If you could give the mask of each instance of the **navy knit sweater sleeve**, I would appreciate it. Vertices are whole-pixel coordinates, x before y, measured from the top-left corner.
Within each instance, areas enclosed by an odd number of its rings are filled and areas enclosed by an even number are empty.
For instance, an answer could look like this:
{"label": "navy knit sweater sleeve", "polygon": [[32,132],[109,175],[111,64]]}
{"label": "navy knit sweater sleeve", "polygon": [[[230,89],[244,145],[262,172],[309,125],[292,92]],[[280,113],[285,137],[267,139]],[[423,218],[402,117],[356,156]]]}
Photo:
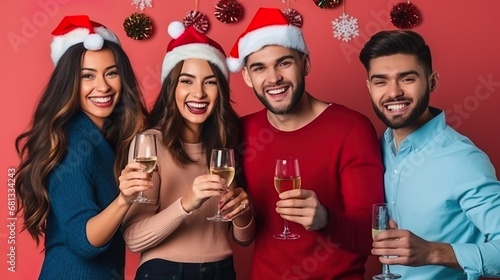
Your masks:
{"label": "navy knit sweater sleeve", "polygon": [[124,245],[121,233],[117,232],[111,240],[103,246],[98,248],[89,243],[86,233],[86,225],[90,218],[98,214],[114,200],[119,192],[113,173],[113,166],[115,158],[114,152],[102,134],[86,115],[81,113],[72,121],[67,130],[68,144],[65,156],[49,176],[48,185],[50,204],[50,211],[47,221],[47,227],[45,241],[45,258],[40,278],[47,279],[61,279],[60,277],[71,277],[71,279],[117,279],[122,272],[124,264]]}

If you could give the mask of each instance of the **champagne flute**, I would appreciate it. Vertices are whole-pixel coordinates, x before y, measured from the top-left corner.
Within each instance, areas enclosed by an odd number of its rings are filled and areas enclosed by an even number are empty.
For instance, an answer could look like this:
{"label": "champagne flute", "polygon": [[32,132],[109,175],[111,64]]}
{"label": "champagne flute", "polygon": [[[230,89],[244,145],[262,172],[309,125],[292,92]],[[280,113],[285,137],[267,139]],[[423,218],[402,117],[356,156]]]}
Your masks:
{"label": "champagne flute", "polygon": [[[374,238],[379,232],[384,231],[389,229],[389,221],[391,218],[391,206],[386,203],[376,203],[378,204],[373,204],[372,209],[372,238]],[[397,279],[401,278],[401,275],[390,272],[389,265],[383,263],[383,269],[382,274],[376,275],[371,278],[376,280],[391,279]],[[389,256],[383,256],[387,258]]]}
{"label": "champagne flute", "polygon": [[[235,164],[234,153],[233,149],[229,148],[224,148],[222,149],[213,149],[211,152],[210,169],[210,173],[217,175],[223,178],[226,182],[228,188],[231,184],[235,175]],[[228,219],[223,216],[219,207],[218,206],[216,216],[208,217],[207,220],[218,222],[228,222],[233,219]]]}
{"label": "champagne flute", "polygon": [[[274,185],[276,190],[278,194],[282,192],[294,189],[300,189],[301,185],[301,179],[298,159],[294,158],[289,158],[285,159],[278,159],[276,162],[274,180]],[[274,234],[273,237],[277,239],[287,240],[291,240],[298,239],[301,235],[293,233],[289,230],[288,221],[284,219],[284,224],[282,233]]]}
{"label": "champagne flute", "polygon": [[[140,163],[146,167],[141,171],[148,173],[152,173],[156,165],[157,159],[157,155],[156,138],[154,134],[148,133],[140,133],[136,135],[134,149],[134,161]],[[140,191],[137,196],[134,200],[134,202],[139,203],[153,203],[156,201],[146,196],[152,192],[151,190],[149,191]]]}

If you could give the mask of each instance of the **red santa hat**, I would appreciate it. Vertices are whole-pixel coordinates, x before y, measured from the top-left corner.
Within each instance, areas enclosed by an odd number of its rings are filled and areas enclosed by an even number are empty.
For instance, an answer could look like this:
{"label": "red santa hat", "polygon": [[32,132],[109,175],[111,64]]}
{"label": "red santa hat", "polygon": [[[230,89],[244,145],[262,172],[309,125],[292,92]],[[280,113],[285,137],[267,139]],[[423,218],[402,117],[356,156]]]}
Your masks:
{"label": "red santa hat", "polygon": [[52,31],[53,39],[50,47],[51,49],[51,57],[55,66],[62,56],[70,47],[79,43],[83,43],[84,47],[89,50],[101,50],[105,40],[111,41],[120,44],[119,40],[115,34],[101,24],[90,20],[87,15],[75,15],[71,16],[65,16],[56,28]]}
{"label": "red santa hat", "polygon": [[175,66],[181,61],[192,58],[206,60],[216,65],[220,69],[227,79],[229,71],[225,62],[226,56],[222,47],[215,41],[203,34],[197,31],[192,25],[186,28],[182,22],[174,21],[168,27],[168,33],[173,39],[169,42],[162,66],[161,81],[163,82],[164,80]]}
{"label": "red santa hat", "polygon": [[267,45],[276,45],[297,50],[307,54],[308,50],[300,28],[290,23],[287,17],[285,17],[280,9],[272,8],[260,8],[257,12],[247,28],[238,38],[227,59],[228,68],[232,72],[238,72],[243,68],[245,57]]}

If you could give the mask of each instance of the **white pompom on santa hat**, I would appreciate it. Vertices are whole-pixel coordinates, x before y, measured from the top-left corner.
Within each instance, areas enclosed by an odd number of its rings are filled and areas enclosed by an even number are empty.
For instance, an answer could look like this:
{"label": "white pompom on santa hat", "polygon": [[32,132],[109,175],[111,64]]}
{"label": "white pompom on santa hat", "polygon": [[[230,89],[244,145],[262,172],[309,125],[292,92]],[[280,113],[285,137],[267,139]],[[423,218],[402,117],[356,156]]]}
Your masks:
{"label": "white pompom on santa hat", "polygon": [[115,34],[101,24],[90,20],[87,15],[74,15],[70,16],[65,16],[52,33],[54,37],[50,46],[51,50],[51,57],[54,64],[55,65],[67,50],[74,45],[79,43],[83,43],[84,47],[89,50],[100,50],[103,46],[105,40],[111,41],[115,43],[120,44],[119,40]]}
{"label": "white pompom on santa hat", "polygon": [[172,39],[167,46],[167,51],[163,61],[162,68],[161,79],[162,83],[176,65],[181,61],[188,59],[204,59],[216,65],[222,72],[227,80],[229,73],[226,63],[226,56],[222,47],[216,42],[207,36],[197,31],[192,25],[187,27],[180,21],[172,21],[168,27],[168,33]]}
{"label": "white pompom on santa hat", "polygon": [[243,68],[245,57],[259,50],[265,46],[272,45],[276,45],[297,50],[308,55],[308,50],[300,28],[292,24],[280,9],[272,8],[259,8],[246,30],[240,35],[232,49],[227,60],[228,67],[231,72],[238,72]]}

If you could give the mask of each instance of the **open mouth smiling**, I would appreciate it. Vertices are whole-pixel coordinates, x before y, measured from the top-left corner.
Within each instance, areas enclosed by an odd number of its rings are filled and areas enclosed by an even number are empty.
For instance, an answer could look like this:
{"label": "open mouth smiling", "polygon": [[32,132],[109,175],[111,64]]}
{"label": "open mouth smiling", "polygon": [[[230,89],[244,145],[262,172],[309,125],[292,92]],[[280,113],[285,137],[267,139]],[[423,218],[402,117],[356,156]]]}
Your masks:
{"label": "open mouth smiling", "polygon": [[196,109],[203,109],[207,107],[208,105],[208,103],[204,102],[187,102],[186,105],[191,108]]}
{"label": "open mouth smiling", "polygon": [[270,95],[277,95],[282,94],[287,91],[288,87],[282,87],[280,88],[268,90],[265,92],[268,93]]}
{"label": "open mouth smiling", "polygon": [[105,96],[101,97],[89,97],[90,100],[95,103],[107,103],[111,101],[112,100],[112,96]]}

